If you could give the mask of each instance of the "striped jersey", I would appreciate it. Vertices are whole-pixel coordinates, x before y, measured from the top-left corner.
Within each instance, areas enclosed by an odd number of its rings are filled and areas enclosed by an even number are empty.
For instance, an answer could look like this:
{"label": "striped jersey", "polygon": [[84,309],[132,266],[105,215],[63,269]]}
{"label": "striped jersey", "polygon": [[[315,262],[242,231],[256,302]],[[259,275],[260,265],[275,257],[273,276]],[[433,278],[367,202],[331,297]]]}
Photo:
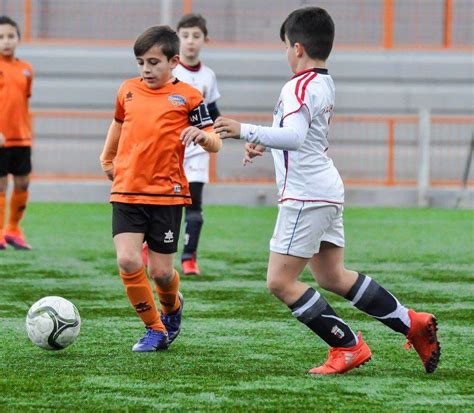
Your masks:
{"label": "striped jersey", "polygon": [[289,199],[316,202],[344,203],[344,192],[343,183],[338,171],[327,153],[329,147],[328,138],[330,120],[333,112],[335,97],[335,88],[333,80],[326,69],[313,68],[303,71],[294,75],[292,79],[284,85],[274,110],[272,127],[277,128],[284,127],[288,119],[296,113],[304,113],[308,128],[302,144],[297,150],[290,150],[272,149],[280,201]]}

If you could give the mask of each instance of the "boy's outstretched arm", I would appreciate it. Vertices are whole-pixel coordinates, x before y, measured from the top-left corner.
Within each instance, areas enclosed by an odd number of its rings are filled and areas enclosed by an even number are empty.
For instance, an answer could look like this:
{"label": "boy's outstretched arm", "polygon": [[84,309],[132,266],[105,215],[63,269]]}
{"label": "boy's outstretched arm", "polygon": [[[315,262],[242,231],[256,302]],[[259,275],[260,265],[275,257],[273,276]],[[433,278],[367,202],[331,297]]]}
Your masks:
{"label": "boy's outstretched arm", "polygon": [[123,125],[115,120],[113,120],[108,130],[105,144],[102,152],[100,156],[100,162],[103,170],[109,179],[113,181],[114,169],[113,161],[116,155],[120,137],[122,126]]}
{"label": "boy's outstretched arm", "polygon": [[221,139],[233,138],[234,139],[242,139],[250,143],[259,144],[270,148],[286,150],[298,150],[305,140],[310,124],[310,116],[307,108],[304,105],[300,110],[291,113],[283,118],[281,127],[268,127],[242,123],[223,117],[219,117],[214,124],[214,128],[215,132],[220,134]]}

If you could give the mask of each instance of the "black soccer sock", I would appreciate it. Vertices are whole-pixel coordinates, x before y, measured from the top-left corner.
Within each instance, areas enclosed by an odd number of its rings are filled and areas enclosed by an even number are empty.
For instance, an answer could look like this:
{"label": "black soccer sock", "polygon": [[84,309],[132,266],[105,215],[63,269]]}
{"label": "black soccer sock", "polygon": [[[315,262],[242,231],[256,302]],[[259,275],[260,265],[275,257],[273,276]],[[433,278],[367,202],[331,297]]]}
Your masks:
{"label": "black soccer sock", "polygon": [[359,272],[358,278],[345,297],[346,299],[350,300],[355,307],[380,321],[395,331],[407,335],[410,325],[410,320],[408,314],[408,309],[404,306],[389,292],[369,277]]}
{"label": "black soccer sock", "polygon": [[197,250],[200,235],[203,222],[203,216],[201,211],[191,210],[187,209],[185,217],[185,241],[182,255],[181,260],[186,260],[191,259]]}
{"label": "black soccer sock", "polygon": [[350,328],[335,312],[323,297],[316,291],[310,287],[295,303],[289,306],[293,315],[315,333],[331,347],[351,347],[356,345],[358,341],[356,335]]}

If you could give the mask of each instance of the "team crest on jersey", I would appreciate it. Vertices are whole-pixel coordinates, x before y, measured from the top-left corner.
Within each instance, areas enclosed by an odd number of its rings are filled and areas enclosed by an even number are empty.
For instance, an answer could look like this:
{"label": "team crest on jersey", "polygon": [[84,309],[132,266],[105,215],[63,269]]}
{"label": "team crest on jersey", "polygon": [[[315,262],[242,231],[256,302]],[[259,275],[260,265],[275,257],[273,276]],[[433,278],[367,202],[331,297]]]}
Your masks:
{"label": "team crest on jersey", "polygon": [[125,96],[125,102],[130,101],[133,99],[133,93],[130,91],[128,91]]}
{"label": "team crest on jersey", "polygon": [[168,98],[169,102],[174,106],[178,107],[186,104],[186,100],[183,96],[179,95],[170,95]]}

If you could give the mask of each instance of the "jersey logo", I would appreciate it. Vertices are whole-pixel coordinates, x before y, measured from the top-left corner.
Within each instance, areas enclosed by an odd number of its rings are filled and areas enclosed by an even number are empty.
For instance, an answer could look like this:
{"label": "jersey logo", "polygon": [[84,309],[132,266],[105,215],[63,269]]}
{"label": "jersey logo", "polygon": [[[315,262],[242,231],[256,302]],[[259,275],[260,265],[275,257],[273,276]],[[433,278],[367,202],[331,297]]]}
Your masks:
{"label": "jersey logo", "polygon": [[204,103],[202,103],[192,110],[189,114],[189,120],[191,125],[201,129],[205,127],[209,126],[213,124],[213,122],[208,112],[207,107]]}
{"label": "jersey logo", "polygon": [[31,77],[31,73],[28,69],[24,69],[22,72],[25,77]]}
{"label": "jersey logo", "polygon": [[128,91],[125,97],[125,102],[130,101],[131,101],[133,97],[133,93],[130,91]]}
{"label": "jersey logo", "polygon": [[176,107],[181,106],[186,104],[186,100],[183,96],[179,95],[170,95],[168,98],[169,102],[174,106]]}
{"label": "jersey logo", "polygon": [[174,186],[174,192],[176,193],[180,193],[181,191],[181,185],[177,184],[175,185]]}
{"label": "jersey logo", "polygon": [[165,235],[164,239],[164,243],[173,243],[174,241],[174,235],[172,231],[170,230],[169,230],[163,234]]}

